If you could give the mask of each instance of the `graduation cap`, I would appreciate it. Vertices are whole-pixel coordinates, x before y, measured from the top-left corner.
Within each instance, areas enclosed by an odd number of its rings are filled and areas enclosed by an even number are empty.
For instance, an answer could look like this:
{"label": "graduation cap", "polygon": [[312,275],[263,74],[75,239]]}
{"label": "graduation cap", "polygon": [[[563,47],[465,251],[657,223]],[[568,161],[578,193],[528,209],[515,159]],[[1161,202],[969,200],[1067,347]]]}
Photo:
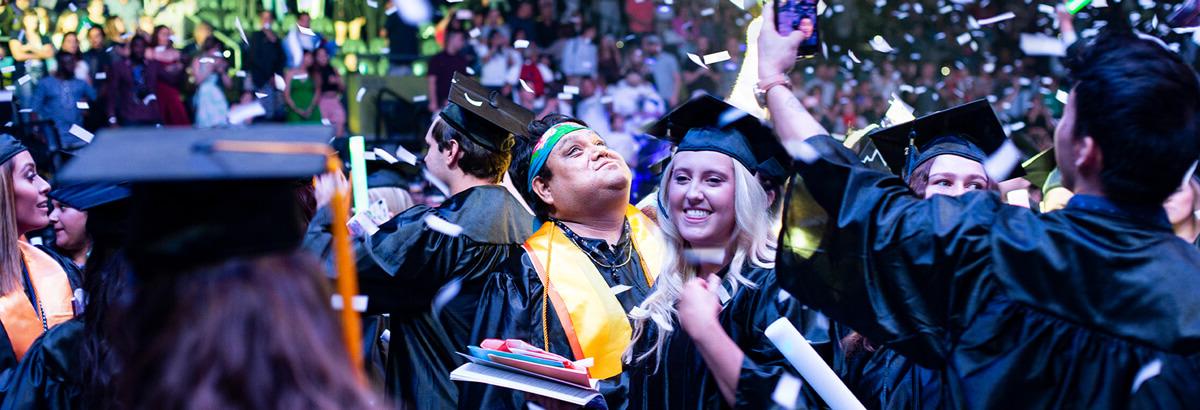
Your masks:
{"label": "graduation cap", "polygon": [[11,135],[7,134],[0,134],[0,165],[8,161],[18,154],[27,150],[27,148],[17,139]]}
{"label": "graduation cap", "polygon": [[1055,149],[1051,148],[1035,155],[1021,164],[1021,168],[1025,171],[1023,178],[1030,182],[1033,186],[1037,187],[1044,192],[1048,190],[1048,186],[1049,180],[1052,174],[1057,175],[1056,168],[1057,168],[1054,150]]}
{"label": "graduation cap", "polygon": [[128,181],[131,185],[131,232],[127,248],[130,259],[139,275],[150,276],[175,273],[237,257],[247,257],[294,250],[300,244],[305,228],[297,189],[310,183],[312,176],[326,170],[328,156],[333,152],[327,143],[331,133],[328,128],[319,126],[294,127],[268,126],[240,129],[204,130],[120,129],[104,131],[62,170],[58,180],[68,184]]}
{"label": "graduation cap", "polygon": [[[789,178],[791,171],[791,157],[777,139],[772,129],[753,116],[711,95],[703,94],[686,102],[647,127],[645,134],[670,142],[676,146],[676,152],[697,151],[710,151],[722,153],[729,156],[763,179],[778,183]],[[654,165],[663,168],[669,157],[663,163]]]}
{"label": "graduation cap", "polygon": [[418,165],[414,165],[401,161],[395,163],[391,163],[382,159],[366,160],[367,174],[367,184],[368,188],[387,187],[407,188],[411,182],[421,178],[421,167]]}
{"label": "graduation cap", "polygon": [[48,196],[77,210],[86,211],[99,206],[128,198],[131,194],[130,183],[95,182],[91,183],[59,184],[50,192]]}
{"label": "graduation cap", "polygon": [[455,72],[448,98],[449,104],[438,114],[446,123],[476,143],[493,152],[506,153],[510,151],[514,143],[513,137],[525,135],[528,124],[534,120],[534,113],[501,96],[498,92],[487,89],[471,77]]}
{"label": "graduation cap", "polygon": [[[940,155],[955,155],[983,163],[993,154],[999,151],[1007,139],[1002,124],[985,98],[930,114],[905,123],[872,132],[869,136],[892,172],[906,179],[920,165]],[[1013,167],[1013,171],[1005,179],[1021,176],[1024,172],[1018,167]]]}

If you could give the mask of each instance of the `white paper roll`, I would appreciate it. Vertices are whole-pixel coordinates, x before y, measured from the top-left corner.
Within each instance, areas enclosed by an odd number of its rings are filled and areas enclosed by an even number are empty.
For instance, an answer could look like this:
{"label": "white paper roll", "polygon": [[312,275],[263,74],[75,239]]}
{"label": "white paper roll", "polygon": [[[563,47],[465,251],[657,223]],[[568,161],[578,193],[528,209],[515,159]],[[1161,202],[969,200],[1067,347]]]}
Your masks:
{"label": "white paper roll", "polygon": [[833,410],[866,410],[863,406],[803,336],[787,318],[780,318],[765,329],[764,333],[786,358],[799,372],[802,377]]}

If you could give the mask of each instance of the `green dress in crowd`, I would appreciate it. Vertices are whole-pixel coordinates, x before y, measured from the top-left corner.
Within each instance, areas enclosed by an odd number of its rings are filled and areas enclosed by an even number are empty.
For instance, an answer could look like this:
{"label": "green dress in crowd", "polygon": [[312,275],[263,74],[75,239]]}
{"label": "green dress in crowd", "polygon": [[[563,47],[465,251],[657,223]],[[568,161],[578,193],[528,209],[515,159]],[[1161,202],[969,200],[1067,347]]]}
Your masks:
{"label": "green dress in crowd", "polygon": [[[303,109],[313,103],[316,93],[315,81],[311,77],[299,78],[294,77],[290,80],[291,94],[291,98],[297,108]],[[305,118],[295,111],[289,108],[286,118],[287,123],[309,124],[320,123],[322,117],[318,106],[313,105],[313,113],[307,118]]]}

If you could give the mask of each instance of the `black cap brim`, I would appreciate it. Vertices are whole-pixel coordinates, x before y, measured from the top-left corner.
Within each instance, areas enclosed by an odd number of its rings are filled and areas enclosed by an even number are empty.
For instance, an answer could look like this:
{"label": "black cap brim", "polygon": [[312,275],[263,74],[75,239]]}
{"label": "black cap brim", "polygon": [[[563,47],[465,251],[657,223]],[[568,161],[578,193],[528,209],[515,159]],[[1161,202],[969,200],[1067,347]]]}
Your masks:
{"label": "black cap brim", "polygon": [[[993,155],[1002,147],[1007,139],[1003,126],[987,100],[982,99],[927,115],[908,122],[872,132],[869,136],[891,171],[897,175],[904,175],[908,165],[907,150],[911,144],[920,150],[924,150],[927,144],[941,137],[955,136],[966,140],[977,147],[986,155]],[[1024,171],[1015,166],[1013,171],[1006,179],[1022,176]]]}

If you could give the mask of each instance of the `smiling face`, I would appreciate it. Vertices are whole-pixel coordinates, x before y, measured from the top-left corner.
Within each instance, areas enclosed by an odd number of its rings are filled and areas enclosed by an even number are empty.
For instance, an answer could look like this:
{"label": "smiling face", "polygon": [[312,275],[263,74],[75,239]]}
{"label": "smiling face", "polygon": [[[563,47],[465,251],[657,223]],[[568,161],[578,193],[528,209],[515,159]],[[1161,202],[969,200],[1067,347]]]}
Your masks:
{"label": "smiling face", "polygon": [[736,220],[735,206],[736,184],[732,159],[723,154],[708,151],[678,152],[672,159],[672,169],[666,193],[666,199],[671,218],[681,236],[692,248],[722,248],[731,240]]}
{"label": "smiling face", "polygon": [[22,234],[47,226],[49,222],[50,203],[47,195],[50,190],[50,185],[37,173],[36,166],[29,152],[21,152],[12,158],[13,167],[11,176],[13,184],[18,230]]}
{"label": "smiling face", "polygon": [[983,190],[988,188],[988,180],[982,165],[978,162],[955,155],[940,155],[931,160],[932,164],[929,171],[928,184],[925,190],[925,199],[929,198],[936,194],[951,196],[959,196],[973,190]]}
{"label": "smiling face", "polygon": [[60,202],[56,201],[52,201],[53,209],[50,214],[50,220],[53,226],[55,233],[55,243],[58,248],[70,251],[77,251],[86,246],[86,229],[87,213]]}
{"label": "smiling face", "polygon": [[553,177],[547,182],[540,177],[534,178],[534,190],[543,201],[554,208],[556,216],[585,215],[597,206],[608,206],[608,202],[597,200],[619,198],[628,201],[632,173],[621,156],[609,148],[600,136],[589,128],[564,135],[548,156],[545,166]]}

